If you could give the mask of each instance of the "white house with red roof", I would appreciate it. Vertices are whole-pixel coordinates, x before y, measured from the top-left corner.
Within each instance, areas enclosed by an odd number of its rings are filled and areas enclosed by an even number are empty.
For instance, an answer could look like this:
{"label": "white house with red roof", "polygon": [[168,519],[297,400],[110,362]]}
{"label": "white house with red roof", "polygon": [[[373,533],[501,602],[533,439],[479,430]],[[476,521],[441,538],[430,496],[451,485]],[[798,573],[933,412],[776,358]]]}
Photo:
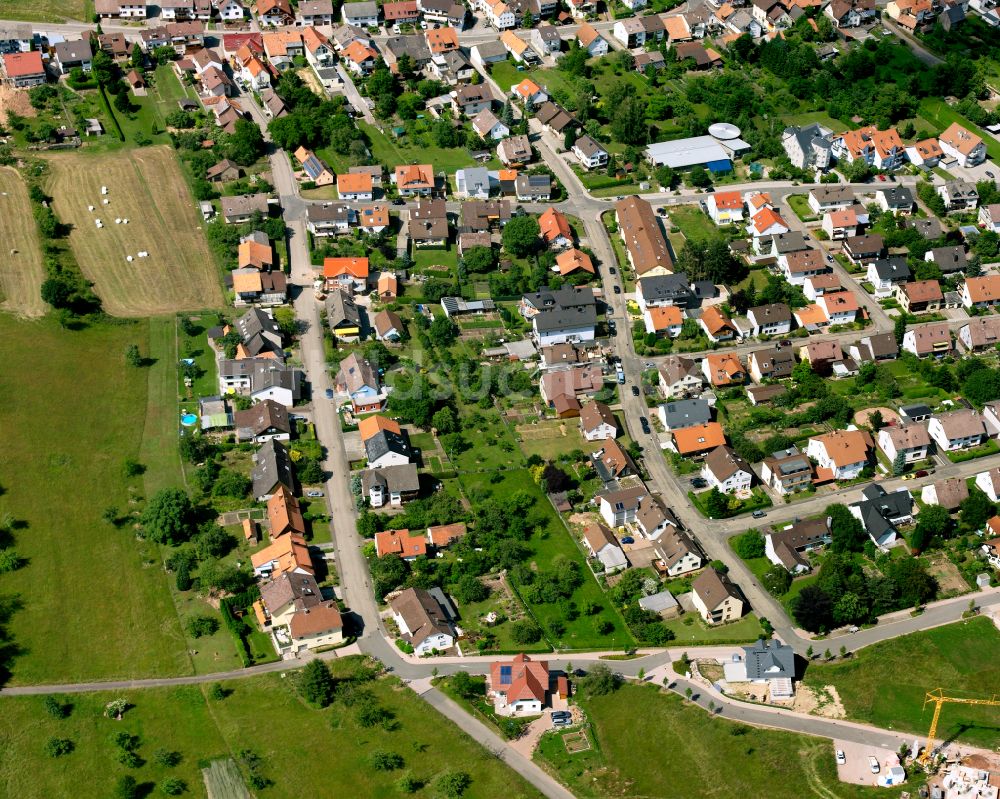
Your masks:
{"label": "white house with red roof", "polygon": [[716,192],[708,196],[705,201],[707,213],[716,225],[720,225],[743,222],[744,216],[744,203],[741,195],[737,190],[727,192]]}
{"label": "white house with red roof", "polygon": [[790,232],[788,224],[779,213],[770,207],[764,207],[753,215],[747,230],[756,240],[773,235],[780,235]]}
{"label": "white house with red roof", "polygon": [[547,661],[536,661],[523,654],[518,654],[511,660],[495,662],[491,664],[487,688],[488,696],[493,699],[495,711],[500,715],[510,716],[521,715],[539,715],[547,703],[550,684],[550,675]]}

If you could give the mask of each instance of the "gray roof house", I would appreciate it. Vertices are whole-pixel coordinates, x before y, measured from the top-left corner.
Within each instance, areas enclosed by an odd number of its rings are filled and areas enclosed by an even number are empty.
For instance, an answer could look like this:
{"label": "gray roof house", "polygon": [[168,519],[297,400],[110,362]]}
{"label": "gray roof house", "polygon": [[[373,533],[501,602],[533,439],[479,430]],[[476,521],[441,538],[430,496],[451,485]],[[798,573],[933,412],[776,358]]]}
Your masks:
{"label": "gray roof house", "polygon": [[664,403],[659,406],[658,414],[665,429],[669,431],[701,425],[711,421],[712,415],[711,408],[706,400],[698,399],[682,399]]}
{"label": "gray roof house", "polygon": [[367,496],[373,508],[382,507],[387,504],[394,506],[399,506],[409,499],[414,498],[419,494],[420,484],[416,465],[412,463],[366,469],[362,474],[362,496]]}
{"label": "gray roof house", "polygon": [[528,175],[524,174],[518,174],[515,183],[517,200],[528,201],[547,201],[551,199],[552,188],[551,177],[547,174]]}
{"label": "gray roof house", "polygon": [[881,485],[871,484],[862,491],[863,499],[849,506],[850,512],[861,521],[870,537],[876,545],[883,548],[893,543],[897,536],[897,525],[909,522],[912,518],[913,501],[909,491],[903,487],[888,494]]}
{"label": "gray roof house", "polygon": [[250,220],[254,214],[268,215],[269,209],[268,195],[263,193],[220,198],[220,202],[223,218],[227,224],[240,224]]}
{"label": "gray roof house", "polygon": [[365,440],[364,445],[369,467],[374,468],[391,465],[402,465],[411,460],[412,452],[405,429],[398,434],[390,430],[380,430]]}
{"label": "gray roof house", "polygon": [[259,501],[267,501],[281,484],[294,494],[295,486],[294,469],[290,455],[286,447],[278,441],[272,439],[265,442],[253,456],[254,464],[251,475],[253,496]]}
{"label": "gray roof house", "polygon": [[759,639],[751,646],[743,646],[747,680],[754,682],[767,682],[771,684],[772,698],[779,697],[775,689],[785,690],[787,686],[775,685],[775,681],[787,681],[789,690],[796,674],[794,649],[776,640]]}

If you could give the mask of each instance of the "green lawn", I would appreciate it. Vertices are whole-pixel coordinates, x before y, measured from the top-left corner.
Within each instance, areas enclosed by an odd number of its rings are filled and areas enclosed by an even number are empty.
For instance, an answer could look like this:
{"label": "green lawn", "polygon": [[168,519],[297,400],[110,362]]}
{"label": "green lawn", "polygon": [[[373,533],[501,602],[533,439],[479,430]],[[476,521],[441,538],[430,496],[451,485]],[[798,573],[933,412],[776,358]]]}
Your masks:
{"label": "green lawn", "polygon": [[525,79],[530,74],[528,70],[519,71],[516,67],[513,61],[509,60],[492,64],[489,68],[489,74],[504,92],[509,94],[510,88]]}
{"label": "green lawn", "polygon": [[5,19],[44,22],[61,23],[68,19],[91,22],[93,14],[93,0],[11,0],[3,4],[3,15]]}
{"label": "green lawn", "polygon": [[[449,280],[454,276],[454,271],[457,266],[457,248],[450,244],[445,248],[425,248],[411,247],[411,255],[414,265],[414,271],[422,272],[427,271],[429,276]],[[447,266],[447,270],[440,269]]]}
{"label": "green lawn", "polygon": [[516,445],[512,434],[502,420],[498,411],[492,408],[485,410],[462,405],[456,401],[455,409],[459,419],[466,418],[474,413],[478,413],[477,424],[474,430],[466,431],[462,434],[472,446],[460,454],[448,453],[451,461],[459,472],[492,472],[496,470],[523,468],[524,460]]}
{"label": "green lawn", "polygon": [[[581,551],[541,490],[532,480],[529,471],[522,469],[500,471],[504,479],[495,483],[490,481],[490,473],[471,473],[460,469],[460,479],[466,494],[475,503],[478,498],[493,495],[502,498],[515,492],[524,491],[535,497],[537,501],[529,513],[538,514],[545,520],[526,543],[532,550],[530,564],[540,569],[549,569],[554,559],[561,556],[578,562],[585,580],[573,593],[571,600],[580,609],[592,601],[604,609],[595,616],[580,615],[571,621],[565,619],[562,608],[557,604],[535,604],[528,607],[546,632],[548,623],[559,618],[564,621],[566,629],[560,639],[549,641],[557,649],[583,649],[614,648],[635,645],[620,616],[602,590],[586,565]],[[598,635],[594,625],[596,619],[607,619],[613,623],[614,629],[607,635]]]}
{"label": "green lawn", "polygon": [[368,137],[374,161],[385,165],[391,170],[399,164],[424,163],[433,164],[435,171],[454,173],[457,169],[476,165],[466,148],[441,148],[431,145],[418,143],[407,136],[396,139],[379,132],[379,130],[366,122],[359,120],[358,124]]}
{"label": "green lawn", "polygon": [[[28,799],[69,796],[99,799],[112,795],[117,778],[129,772],[155,796],[163,795],[154,785],[169,776],[182,778],[188,785],[186,796],[206,796],[199,770],[216,758],[233,757],[248,749],[260,759],[260,774],[272,783],[256,795],[278,799],[331,795],[332,786],[349,784],[351,797],[390,797],[402,795],[394,786],[404,772],[430,784],[418,796],[439,796],[432,783],[441,772],[461,769],[472,777],[465,797],[484,799],[500,796],[521,799],[539,796],[525,781],[390,677],[363,685],[380,705],[394,713],[395,730],[359,726],[355,710],[338,703],[322,711],[304,705],[292,687],[293,676],[271,675],[226,684],[231,694],[222,700],[207,699],[199,686],[77,695],[68,698],[74,707],[68,719],[57,720],[45,713],[42,697],[0,698],[0,795]],[[129,771],[117,763],[111,735],[123,730],[140,737],[139,754],[146,764]],[[378,772],[370,766],[368,758],[375,749],[398,753],[404,760],[404,770]],[[76,750],[55,760],[43,755],[44,743],[52,736],[73,740]],[[104,704],[121,695],[133,706],[119,723],[102,717]],[[159,765],[152,755],[159,747],[181,753],[181,763],[172,769]],[[355,669],[356,658],[331,662],[336,675],[347,675]]]}
{"label": "green lawn", "polygon": [[814,221],[819,218],[808,204],[808,199],[806,194],[795,194],[786,196],[785,200],[802,222]]}
{"label": "green lawn", "polygon": [[989,158],[995,160],[1000,159],[1000,143],[989,134],[971,122],[941,99],[928,97],[922,100],[919,107],[920,115],[938,127],[934,134],[940,134],[955,121],[970,131],[982,137],[985,144]]}
{"label": "green lawn", "polygon": [[[804,682],[819,687],[831,684],[836,687],[850,718],[883,727],[909,731],[917,735],[926,735],[931,719],[931,709],[922,709],[926,692],[941,687],[950,697],[989,698],[1000,683],[1000,631],[985,617],[970,620],[906,636],[865,648],[847,662],[809,666]],[[945,705],[937,734],[942,739],[958,734],[960,742],[987,747],[995,746],[1000,735],[1000,708]]]}
{"label": "green lawn", "polygon": [[752,613],[735,622],[722,625],[707,625],[699,618],[697,613],[687,613],[681,617],[667,622],[666,626],[675,632],[676,638],[670,645],[676,646],[702,644],[753,642],[763,634],[758,618]]}
{"label": "green lawn", "polygon": [[[149,353],[149,325],[134,321],[65,332],[51,318],[29,323],[0,315],[0,334],[4,338],[7,368],[5,400],[0,411],[6,453],[0,461],[0,510],[26,526],[16,532],[16,550],[29,562],[17,572],[3,576],[3,595],[18,595],[23,606],[14,613],[8,628],[22,652],[13,663],[13,683],[33,683],[109,678],[132,678],[190,673],[191,666],[155,546],[137,540],[127,528],[117,529],[101,519],[104,509],[114,504],[122,515],[133,512],[144,493],[143,478],[124,479],[122,469],[125,457],[140,458],[150,382],[163,376],[124,365],[124,350],[133,342]],[[168,376],[171,418],[175,411],[173,375]],[[154,471],[160,473],[159,458],[143,451]]]}
{"label": "green lawn", "polygon": [[668,210],[667,228],[677,226],[684,237],[693,241],[704,241],[712,239],[723,238],[720,230],[704,212],[697,206],[681,206]]}
{"label": "green lawn", "polygon": [[568,420],[543,420],[522,435],[520,446],[526,457],[536,454],[548,460],[579,450],[586,452],[599,449],[598,445],[585,440],[574,419]]}
{"label": "green lawn", "polygon": [[594,799],[615,796],[673,799],[726,799],[730,797],[766,795],[771,799],[801,799],[806,796],[828,799],[859,799],[863,797],[898,797],[899,790],[863,788],[838,782],[832,746],[828,741],[790,733],[746,727],[715,716],[651,684],[626,685],[607,695],[578,700],[588,715],[591,749],[569,755],[560,733],[546,733],[534,757],[561,777],[579,799]]}
{"label": "green lawn", "polygon": [[790,125],[805,126],[813,123],[817,123],[831,130],[835,133],[843,132],[845,130],[858,128],[857,124],[849,122],[847,123],[833,118],[824,111],[812,111],[793,114],[783,115],[781,118],[786,125]]}

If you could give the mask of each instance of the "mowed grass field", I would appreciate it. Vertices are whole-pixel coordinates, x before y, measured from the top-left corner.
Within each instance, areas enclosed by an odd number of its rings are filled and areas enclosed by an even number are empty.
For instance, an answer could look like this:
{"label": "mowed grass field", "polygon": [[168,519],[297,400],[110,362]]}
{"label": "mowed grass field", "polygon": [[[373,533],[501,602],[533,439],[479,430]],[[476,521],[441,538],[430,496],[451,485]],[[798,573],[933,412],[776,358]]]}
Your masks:
{"label": "mowed grass field", "polygon": [[61,22],[67,19],[76,20],[91,21],[94,10],[93,0],[6,0],[0,8],[4,19],[46,22]]}
{"label": "mowed grass field", "polygon": [[[218,272],[207,245],[196,208],[173,152],[166,147],[153,147],[102,155],[63,155],[51,157],[52,175],[47,190],[54,199],[55,210],[62,222],[73,226],[69,241],[84,274],[93,281],[107,313],[120,317],[139,317],[219,306],[223,299]],[[107,186],[109,205],[102,205],[101,186]],[[128,218],[129,224],[115,224],[115,218]],[[148,258],[136,258],[138,251],[149,252]],[[103,220],[103,229],[96,228],[96,218]],[[129,254],[135,259],[130,263],[125,260]]]}
{"label": "mowed grass field", "polygon": [[612,694],[581,700],[591,726],[591,749],[570,755],[560,733],[551,733],[544,736],[534,758],[559,776],[579,799],[602,799],[610,796],[650,799],[728,799],[732,797],[766,795],[771,799],[899,797],[899,789],[863,788],[838,782],[832,744],[821,739],[740,725],[710,714],[650,684],[623,686]]}
{"label": "mowed grass field", "polygon": [[[909,731],[925,737],[932,718],[932,706],[923,709],[926,692],[942,687],[947,696],[988,699],[1000,692],[1000,633],[990,619],[980,617],[899,638],[862,649],[855,657],[843,663],[809,666],[804,682],[817,687],[831,685],[836,687],[849,718],[883,727]],[[956,737],[960,742],[992,748],[1000,741],[1000,707],[945,704],[938,727],[938,738]]]}
{"label": "mowed grass field", "polygon": [[[234,757],[247,748],[260,758],[260,773],[273,784],[257,795],[279,799],[348,795],[360,799],[404,796],[394,785],[404,771],[429,784],[416,796],[439,797],[432,782],[442,772],[461,769],[473,778],[463,799],[534,799],[539,796],[524,780],[391,677],[363,684],[380,705],[394,713],[397,729],[365,728],[356,723],[354,710],[339,703],[320,711],[302,703],[286,676],[272,675],[223,683],[229,694],[224,700],[209,700],[198,686],[62,696],[74,706],[69,718],[55,720],[45,711],[41,697],[0,697],[0,795],[28,799],[73,796],[79,799],[106,799],[119,776],[130,772],[142,785],[159,785],[167,777],[183,778],[189,789],[183,796],[205,797],[199,769],[215,758]],[[133,771],[118,764],[110,737],[121,729],[140,737],[139,756],[148,762]],[[369,766],[369,756],[375,750],[394,752],[404,758],[404,769],[380,773]],[[100,717],[105,703],[121,695],[133,706],[119,723]],[[45,756],[43,746],[50,737],[69,738],[77,750],[57,760]],[[152,755],[159,748],[180,752],[183,760],[172,769],[157,764]],[[352,672],[356,658],[330,662],[335,674]],[[149,795],[162,796],[157,787]]]}
{"label": "mowed grass field", "polygon": [[9,514],[24,527],[15,531],[15,548],[28,565],[0,579],[0,596],[17,596],[24,607],[14,613],[8,627],[21,653],[13,662],[11,682],[23,684],[187,674],[192,670],[157,548],[137,539],[128,525],[118,530],[101,518],[105,508],[114,504],[122,515],[135,511],[144,492],[142,478],[124,479],[123,462],[127,456],[138,457],[147,413],[147,371],[126,366],[123,353],[132,342],[148,353],[148,325],[145,320],[65,332],[50,318],[31,322],[0,314],[0,338],[5,341],[4,400],[0,407],[4,454],[0,461],[0,514]]}
{"label": "mowed grass field", "polygon": [[0,310],[28,317],[41,316],[45,311],[45,304],[40,297],[40,287],[44,277],[39,239],[26,187],[17,172],[12,167],[0,167],[0,247],[6,251],[0,252]]}

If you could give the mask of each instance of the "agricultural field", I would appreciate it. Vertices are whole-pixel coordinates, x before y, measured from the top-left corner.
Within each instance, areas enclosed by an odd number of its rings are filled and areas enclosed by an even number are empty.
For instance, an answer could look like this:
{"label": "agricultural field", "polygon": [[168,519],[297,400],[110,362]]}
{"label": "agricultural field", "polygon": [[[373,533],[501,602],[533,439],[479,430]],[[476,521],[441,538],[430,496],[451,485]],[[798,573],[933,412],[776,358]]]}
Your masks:
{"label": "agricultural field", "polygon": [[0,170],[0,241],[7,250],[0,274],[0,310],[28,317],[38,317],[45,313],[46,307],[40,296],[40,287],[44,277],[39,239],[26,187],[17,172],[12,168],[3,166]]}
{"label": "agricultural field", "polygon": [[[62,223],[73,226],[68,241],[85,276],[92,281],[106,311],[114,316],[139,317],[222,305],[223,298],[218,273],[208,247],[191,195],[173,153],[164,146],[98,156],[53,156],[50,160],[52,174],[46,190],[54,197],[54,208]],[[115,224],[116,217],[130,220],[128,224]],[[101,186],[110,188],[106,199],[101,194]],[[137,258],[138,251],[148,251],[149,257]],[[97,217],[103,221],[103,229],[96,228]]]}
{"label": "agricultural field", "polygon": [[3,15],[5,19],[13,19],[26,21],[49,22],[61,23],[67,20],[90,21],[93,15],[94,7],[93,0],[9,0],[3,4]]}
{"label": "agricultural field", "polygon": [[6,343],[7,376],[0,424],[4,430],[5,456],[0,462],[0,516],[7,514],[15,521],[14,548],[27,564],[3,577],[3,595],[21,597],[7,627],[19,652],[10,666],[15,684],[188,674],[192,670],[175,609],[171,602],[156,546],[136,539],[126,524],[117,529],[101,517],[111,505],[126,519],[137,509],[146,489],[142,477],[123,477],[125,458],[139,458],[146,423],[149,375],[125,364],[125,348],[134,343],[148,353],[149,325],[138,321],[66,332],[52,319],[27,322],[0,315],[0,335]]}
{"label": "agricultural field", "polygon": [[[402,795],[394,786],[404,773],[429,784],[420,795],[437,796],[433,782],[443,772],[460,769],[472,777],[464,798],[481,799],[503,795],[512,799],[533,799],[539,795],[528,784],[391,677],[365,683],[361,689],[392,714],[391,731],[381,726],[363,727],[356,719],[356,709],[339,702],[321,711],[305,704],[292,686],[295,674],[276,674],[223,684],[224,699],[208,698],[208,685],[76,695],[60,698],[72,705],[69,717],[58,720],[45,711],[42,697],[0,698],[0,794],[30,799],[72,795],[81,799],[103,799],[112,794],[117,777],[130,773],[154,795],[162,795],[159,787],[167,777],[182,779],[188,786],[184,796],[205,797],[201,768],[220,758],[234,757],[239,762],[247,749],[259,759],[258,773],[271,784],[260,795],[278,799],[330,795],[331,785],[352,785],[352,797],[385,797]],[[111,736],[120,731],[139,736],[138,754],[144,763],[133,770],[118,764]],[[368,758],[375,749],[400,754],[405,762],[402,770],[375,771]],[[76,750],[57,759],[46,756],[43,745],[51,736],[72,740]],[[102,717],[105,703],[121,695],[131,705],[120,723]],[[349,675],[356,668],[357,658],[334,661],[331,665],[335,675]],[[154,754],[159,749],[180,753],[180,762],[174,767],[163,766]],[[247,777],[246,763],[240,762],[244,782]]]}
{"label": "agricultural field", "polygon": [[[846,662],[809,666],[805,678],[805,683],[819,689],[828,685],[836,687],[849,718],[879,726],[926,735],[930,720],[930,710],[922,709],[926,691],[943,688],[946,695],[973,698],[990,698],[1000,680],[1000,633],[989,618],[974,619],[917,633],[865,648]],[[960,742],[994,748],[1000,728],[1000,708],[945,705],[937,734],[941,738],[957,737]]]}
{"label": "agricultural field", "polygon": [[623,686],[611,694],[578,699],[591,723],[583,729],[590,742],[589,749],[563,739],[566,734],[579,738],[579,732],[545,734],[536,753],[535,759],[559,776],[580,799],[621,796],[673,799],[717,799],[765,794],[774,799],[799,799],[806,795],[837,799],[860,799],[864,797],[897,797],[898,791],[891,789],[865,789],[838,782],[831,743],[824,740],[782,732],[751,728],[716,717],[651,684]]}

